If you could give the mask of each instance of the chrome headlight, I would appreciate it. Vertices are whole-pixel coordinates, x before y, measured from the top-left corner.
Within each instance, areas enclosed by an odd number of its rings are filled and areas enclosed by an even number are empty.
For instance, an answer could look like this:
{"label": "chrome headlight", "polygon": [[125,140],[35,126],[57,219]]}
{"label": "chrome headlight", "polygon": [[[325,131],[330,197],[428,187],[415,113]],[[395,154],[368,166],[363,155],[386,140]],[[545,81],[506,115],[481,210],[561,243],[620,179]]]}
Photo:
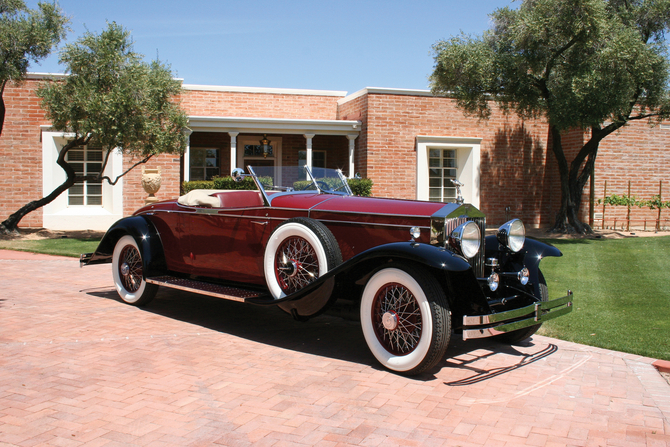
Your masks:
{"label": "chrome headlight", "polygon": [[500,226],[497,233],[497,238],[499,242],[513,252],[518,252],[523,248],[525,241],[525,228],[521,220],[517,219],[514,219]]}
{"label": "chrome headlight", "polygon": [[452,232],[449,238],[449,245],[460,252],[464,257],[469,259],[474,257],[479,251],[481,244],[481,235],[479,227],[475,222],[469,221],[460,225],[455,229]]}

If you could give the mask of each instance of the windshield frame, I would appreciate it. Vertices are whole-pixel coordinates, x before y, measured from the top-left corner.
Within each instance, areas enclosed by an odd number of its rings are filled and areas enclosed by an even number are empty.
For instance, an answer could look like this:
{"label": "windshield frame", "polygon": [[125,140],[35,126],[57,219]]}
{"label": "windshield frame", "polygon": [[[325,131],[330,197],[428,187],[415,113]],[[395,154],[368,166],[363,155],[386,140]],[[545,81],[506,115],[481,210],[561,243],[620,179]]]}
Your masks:
{"label": "windshield frame", "polygon": [[[272,188],[267,190],[260,179],[261,176],[257,174],[252,165],[248,165],[247,170],[252,178],[258,189],[261,193],[265,202],[269,207],[270,201],[269,192],[275,193],[313,193],[346,196],[354,196],[348,182],[347,178],[340,169],[320,168],[315,169],[322,170],[326,173],[335,173],[338,177],[332,176],[327,178],[339,178],[342,185],[333,190],[324,182],[306,165],[302,166],[306,173],[306,181],[310,181],[314,189],[309,189],[297,190],[292,187],[273,185]],[[290,167],[273,167],[277,169],[292,168]],[[296,166],[295,168],[301,168]]]}

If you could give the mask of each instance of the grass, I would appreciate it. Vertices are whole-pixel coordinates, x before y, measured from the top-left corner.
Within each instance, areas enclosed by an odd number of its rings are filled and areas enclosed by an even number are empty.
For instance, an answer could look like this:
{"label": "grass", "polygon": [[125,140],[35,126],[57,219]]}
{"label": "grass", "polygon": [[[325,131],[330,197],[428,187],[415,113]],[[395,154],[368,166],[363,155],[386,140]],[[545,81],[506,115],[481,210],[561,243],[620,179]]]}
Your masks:
{"label": "grass", "polygon": [[99,238],[91,239],[59,238],[55,239],[21,240],[0,240],[0,249],[5,249],[64,256],[73,257],[78,257],[82,253],[94,252],[99,242]]}
{"label": "grass", "polygon": [[[569,288],[575,293],[573,311],[568,315],[545,323],[539,333],[552,337],[598,347],[637,354],[670,361],[670,237],[649,237],[624,239],[553,240],[549,241],[563,252],[563,258],[545,258],[540,265],[548,284],[550,298],[562,297]],[[36,240],[0,240],[0,248],[75,257],[82,253],[93,252],[97,247],[98,239],[61,238]]]}
{"label": "grass", "polygon": [[563,296],[569,288],[574,292],[574,304],[572,314],[545,323],[541,329],[540,334],[584,344],[666,360],[670,360],[670,283],[668,279],[670,268],[670,236],[624,239],[555,240],[549,241],[563,252],[563,258],[547,258],[542,261],[541,268],[548,283],[550,299]]}

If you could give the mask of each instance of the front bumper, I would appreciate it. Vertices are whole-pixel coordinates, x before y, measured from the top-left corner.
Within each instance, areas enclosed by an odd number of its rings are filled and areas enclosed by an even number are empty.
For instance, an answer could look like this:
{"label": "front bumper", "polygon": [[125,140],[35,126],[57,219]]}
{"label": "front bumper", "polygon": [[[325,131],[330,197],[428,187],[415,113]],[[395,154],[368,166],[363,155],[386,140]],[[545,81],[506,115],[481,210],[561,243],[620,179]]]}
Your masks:
{"label": "front bumper", "polygon": [[463,316],[463,340],[490,337],[536,325],[548,320],[564,315],[572,311],[572,292],[570,290],[566,296],[546,302],[540,302],[521,308],[498,313],[478,316]]}

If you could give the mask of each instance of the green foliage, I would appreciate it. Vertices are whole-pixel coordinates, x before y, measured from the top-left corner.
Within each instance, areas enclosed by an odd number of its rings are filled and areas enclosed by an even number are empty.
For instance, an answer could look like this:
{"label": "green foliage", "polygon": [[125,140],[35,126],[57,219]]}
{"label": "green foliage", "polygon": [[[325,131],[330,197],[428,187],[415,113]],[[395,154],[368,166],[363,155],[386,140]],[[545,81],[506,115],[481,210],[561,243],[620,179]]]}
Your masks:
{"label": "green foliage", "polygon": [[68,19],[62,15],[59,5],[39,2],[36,10],[27,9],[24,0],[0,0],[0,53],[1,57],[0,70],[0,85],[4,86],[7,81],[19,81],[24,80],[30,60],[36,62],[49,55],[53,47],[57,45],[66,35]]}
{"label": "green foliage", "polygon": [[504,110],[513,111],[523,117],[545,117],[560,130],[598,126],[607,120],[626,120],[631,112],[631,104],[638,104],[640,113],[652,111],[669,116],[668,87],[669,69],[664,35],[670,20],[670,6],[667,0],[650,1],[560,0],[525,0],[518,9],[502,8],[491,13],[492,27],[480,37],[460,36],[434,44],[435,66],[431,79],[433,93],[453,95],[464,112],[486,118],[490,113],[489,99],[495,100]]}
{"label": "green foliage", "polygon": [[184,181],[182,184],[182,193],[185,194],[193,190],[200,189],[215,189],[213,181]]}
{"label": "green foliage", "polygon": [[30,60],[36,62],[48,56],[51,51],[66,35],[68,19],[61,14],[61,10],[57,5],[39,2],[36,10],[27,9],[24,0],[0,0],[0,135],[4,126],[5,110],[4,101],[2,97],[7,81],[19,82],[25,79]]}
{"label": "green foliage", "polygon": [[563,256],[559,258],[550,257],[543,259],[540,265],[548,284],[550,298],[562,297],[569,288],[575,292],[573,310],[569,315],[546,322],[540,330],[540,334],[580,343],[661,359],[670,360],[670,345],[667,340],[670,329],[670,293],[667,286],[667,273],[670,268],[670,237],[645,237],[643,238],[607,239],[554,240],[549,241],[563,252]]}
{"label": "green foliage", "polygon": [[[229,176],[224,177],[215,177],[209,181],[186,181],[182,183],[182,189],[184,194],[196,189],[236,190],[257,190],[255,183],[251,177],[246,177],[239,181],[237,181]],[[260,177],[261,184],[270,189],[272,188],[272,177]]]}
{"label": "green foliage", "polygon": [[654,195],[651,200],[638,199],[634,196],[620,195],[612,194],[614,195],[607,196],[603,199],[598,199],[597,203],[613,206],[622,206],[631,207],[636,206],[640,208],[647,207],[653,210],[655,209],[670,208],[670,201],[662,201],[660,195]]}
{"label": "green foliage", "polygon": [[[233,190],[255,190],[257,189],[251,177],[246,177],[237,183],[232,177],[216,177],[209,181],[188,181],[182,183],[182,191],[185,194],[195,189],[210,189]],[[354,195],[367,197],[371,195],[371,191],[373,183],[371,179],[348,179],[349,185]],[[311,185],[311,182],[304,181],[294,182],[294,189],[299,190]],[[272,177],[260,177],[261,183],[270,190],[272,187]],[[340,184],[338,179],[323,179],[332,187],[336,187]]]}
{"label": "green foliage", "polygon": [[42,99],[42,105],[55,130],[75,133],[75,139],[91,136],[93,141],[107,148],[114,148],[136,156],[145,157],[161,153],[182,153],[187,143],[182,131],[187,125],[187,115],[175,100],[175,96],[181,93],[181,83],[173,78],[170,68],[159,61],[143,62],[141,55],[133,52],[129,32],[112,22],[99,36],[88,32],[76,42],[67,46],[61,53],[60,60],[67,68],[69,75],[65,80],[45,82],[37,91],[37,96]]}
{"label": "green foliage", "polygon": [[373,181],[367,178],[355,179],[355,178],[348,179],[349,186],[355,196],[369,197],[372,195],[372,191]]}
{"label": "green foliage", "polygon": [[[499,8],[491,14],[491,28],[478,37],[462,35],[434,44],[435,66],[430,79],[433,94],[453,97],[464,113],[486,119],[491,115],[491,103],[496,103],[506,113],[512,112],[523,118],[544,118],[549,124],[552,150],[556,158],[561,184],[561,200],[553,231],[589,233],[592,229],[578,220],[582,193],[596,158],[600,141],[630,121],[643,119],[659,121],[670,116],[670,69],[665,34],[670,28],[670,0],[523,0],[517,9]],[[569,162],[562,148],[561,132],[574,129],[591,129],[591,136]]]}

